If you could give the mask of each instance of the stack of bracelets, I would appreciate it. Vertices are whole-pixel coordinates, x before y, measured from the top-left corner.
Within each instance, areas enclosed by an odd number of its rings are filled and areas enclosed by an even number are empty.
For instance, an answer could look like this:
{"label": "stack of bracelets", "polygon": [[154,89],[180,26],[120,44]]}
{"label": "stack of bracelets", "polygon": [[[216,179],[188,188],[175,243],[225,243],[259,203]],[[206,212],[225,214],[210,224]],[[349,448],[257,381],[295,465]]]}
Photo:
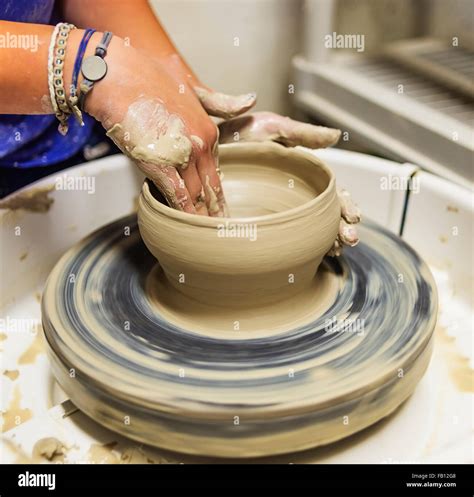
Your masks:
{"label": "stack of bracelets", "polygon": [[[111,32],[105,32],[93,55],[83,60],[88,43],[95,31],[94,29],[86,29],[79,46],[74,65],[69,95],[66,93],[63,74],[67,43],[70,31],[76,29],[74,25],[66,23],[57,23],[51,37],[48,60],[48,84],[51,102],[55,114],[60,123],[58,129],[61,134],[65,135],[68,130],[68,119],[72,113],[80,125],[84,125],[82,115],[85,97],[92,88],[95,82],[100,80],[107,74],[107,65],[104,59],[112,36]],[[84,78],[78,89],[79,70]]]}

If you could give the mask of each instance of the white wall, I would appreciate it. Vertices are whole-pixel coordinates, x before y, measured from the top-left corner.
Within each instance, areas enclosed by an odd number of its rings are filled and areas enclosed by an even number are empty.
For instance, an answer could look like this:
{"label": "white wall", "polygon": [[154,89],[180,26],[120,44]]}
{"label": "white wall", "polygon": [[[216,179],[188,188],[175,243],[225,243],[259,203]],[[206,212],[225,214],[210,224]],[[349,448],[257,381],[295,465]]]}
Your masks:
{"label": "white wall", "polygon": [[[301,0],[151,0],[150,3],[175,43],[202,81],[217,90],[232,93],[245,93],[251,91],[258,91],[258,110],[270,110],[285,114],[290,112],[288,86],[290,82],[290,57],[298,51],[299,37],[299,23],[302,4]],[[234,46],[235,38],[239,38],[239,46]]]}

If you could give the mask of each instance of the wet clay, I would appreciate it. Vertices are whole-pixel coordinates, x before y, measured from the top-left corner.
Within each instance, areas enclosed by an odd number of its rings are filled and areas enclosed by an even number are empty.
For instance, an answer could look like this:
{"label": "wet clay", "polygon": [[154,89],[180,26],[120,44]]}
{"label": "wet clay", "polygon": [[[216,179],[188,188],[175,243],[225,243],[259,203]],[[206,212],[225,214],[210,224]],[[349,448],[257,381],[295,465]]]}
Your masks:
{"label": "wet clay", "polygon": [[35,327],[35,337],[30,345],[21,355],[18,360],[18,365],[24,365],[33,364],[36,360],[39,355],[46,352],[45,348],[44,337],[42,327],[39,325]]}
{"label": "wet clay", "polygon": [[49,193],[55,189],[55,184],[39,187],[34,187],[17,193],[0,200],[0,209],[7,209],[14,210],[23,209],[32,212],[43,213],[48,212],[55,199],[49,198]]}
{"label": "wet clay", "polygon": [[271,336],[291,328],[305,325],[323,314],[330,307],[344,283],[344,278],[339,277],[325,265],[320,266],[309,287],[304,291],[277,304],[272,303],[235,310],[226,307],[203,303],[179,292],[170,283],[158,263],[147,277],[145,289],[146,296],[151,307],[170,323],[184,329],[191,329],[195,332],[207,336],[218,338],[224,334],[228,338],[242,339],[247,338],[257,339]]}
{"label": "wet clay", "polygon": [[446,359],[450,378],[453,383],[459,391],[469,393],[474,393],[474,370],[469,365],[469,359],[461,355],[458,351],[455,344],[456,340],[454,337],[450,337],[445,329],[440,324],[436,328],[436,338]]}
{"label": "wet clay", "polygon": [[[200,137],[195,137],[193,141],[186,136],[184,123],[178,115],[170,114],[161,102],[142,99],[131,105],[121,123],[114,123],[106,133],[126,155],[133,159],[146,176],[157,182],[171,205],[175,205],[178,203],[175,190],[167,174],[167,168],[176,168],[187,169],[193,148],[193,143]],[[181,177],[176,173],[177,181]]]}
{"label": "wet clay", "polygon": [[47,437],[37,441],[33,448],[32,455],[35,460],[45,459],[52,462],[64,462],[64,457],[67,451],[65,446],[61,441],[54,437]]}
{"label": "wet clay", "polygon": [[18,445],[14,443],[11,439],[4,437],[6,438],[2,438],[2,443],[3,447],[8,449],[11,453],[15,454],[16,458],[13,462],[15,464],[30,464],[34,462],[30,456]]}
{"label": "wet clay", "polygon": [[157,462],[150,458],[138,447],[128,447],[121,453],[120,464],[153,464]]}
{"label": "wet clay", "polygon": [[155,450],[153,453],[153,457],[151,457],[143,451],[141,447],[137,446],[132,446],[124,448],[121,452],[120,464],[178,464],[178,461],[162,454],[158,454]]}
{"label": "wet clay", "polygon": [[5,370],[4,372],[3,370],[3,375],[10,379],[11,381],[15,381],[18,377],[19,375],[19,371],[17,370]]}
{"label": "wet clay", "polygon": [[89,449],[86,458],[86,462],[93,464],[118,464],[119,460],[109,447],[102,445],[96,444],[92,444]]}
{"label": "wet clay", "polygon": [[[149,250],[158,260],[170,284],[177,292],[203,304],[225,307],[254,308],[274,302],[280,302],[279,310],[284,314],[288,299],[308,289],[324,256],[332,246],[338,232],[341,210],[336,192],[334,174],[315,157],[299,150],[291,149],[272,143],[251,143],[220,146],[220,166],[224,172],[223,184],[231,218],[213,218],[192,215],[171,209],[158,200],[156,190],[150,182],[145,181],[139,201],[138,217],[141,236]],[[325,295],[322,287],[320,295]]]}
{"label": "wet clay", "polygon": [[21,392],[18,384],[14,389],[12,399],[6,411],[2,414],[3,419],[2,432],[5,432],[15,427],[20,424],[29,420],[32,416],[32,412],[30,409],[21,407]]}
{"label": "wet clay", "polygon": [[194,87],[194,90],[200,101],[203,106],[210,115],[227,119],[229,119],[250,109],[256,103],[256,94],[252,93],[235,96],[217,92],[212,92],[200,87]]}

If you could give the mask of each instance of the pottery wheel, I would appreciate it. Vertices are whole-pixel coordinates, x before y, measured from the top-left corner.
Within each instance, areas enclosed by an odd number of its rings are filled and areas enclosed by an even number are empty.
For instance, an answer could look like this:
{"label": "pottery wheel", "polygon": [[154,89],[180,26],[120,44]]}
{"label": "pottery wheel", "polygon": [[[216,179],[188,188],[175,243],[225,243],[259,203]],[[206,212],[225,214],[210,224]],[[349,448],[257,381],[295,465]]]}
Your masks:
{"label": "pottery wheel", "polygon": [[60,384],[78,407],[98,422],[135,440],[181,452],[228,457],[248,457],[289,452],[326,444],[347,436],[372,424],[393,411],[412,393],[429,362],[437,308],[436,292],[429,269],[402,240],[374,224],[366,223],[359,227],[361,243],[337,259],[326,258],[320,269],[331,279],[333,294],[330,302],[307,322],[266,333],[262,326],[253,334],[249,328],[239,337],[237,330],[215,330],[208,335],[197,325],[183,327],[166,318],[166,297],[162,309],[157,303],[164,286],[150,284],[150,277],[160,279],[159,267],[142,242],[138,231],[135,215],[119,220],[94,233],[65,254],[52,271],[42,301],[43,325],[49,345],[53,371]]}

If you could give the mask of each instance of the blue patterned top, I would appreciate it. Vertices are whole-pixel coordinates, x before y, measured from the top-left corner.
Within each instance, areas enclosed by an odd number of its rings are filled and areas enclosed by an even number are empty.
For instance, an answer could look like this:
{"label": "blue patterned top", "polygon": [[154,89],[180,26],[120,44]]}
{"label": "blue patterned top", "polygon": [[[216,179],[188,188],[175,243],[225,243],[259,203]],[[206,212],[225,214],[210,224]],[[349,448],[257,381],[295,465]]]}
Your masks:
{"label": "blue patterned top", "polygon": [[[94,129],[98,129],[94,120],[89,115],[84,115],[84,124],[83,128],[71,117],[69,121],[69,130],[66,136],[62,136],[58,131],[58,122],[54,115],[0,115],[0,167],[5,168],[35,168],[43,166],[48,166],[61,163],[77,154],[91,138]],[[0,20],[46,24],[52,23],[53,17],[54,0],[1,0],[0,5]],[[49,175],[49,170],[44,172]]]}

